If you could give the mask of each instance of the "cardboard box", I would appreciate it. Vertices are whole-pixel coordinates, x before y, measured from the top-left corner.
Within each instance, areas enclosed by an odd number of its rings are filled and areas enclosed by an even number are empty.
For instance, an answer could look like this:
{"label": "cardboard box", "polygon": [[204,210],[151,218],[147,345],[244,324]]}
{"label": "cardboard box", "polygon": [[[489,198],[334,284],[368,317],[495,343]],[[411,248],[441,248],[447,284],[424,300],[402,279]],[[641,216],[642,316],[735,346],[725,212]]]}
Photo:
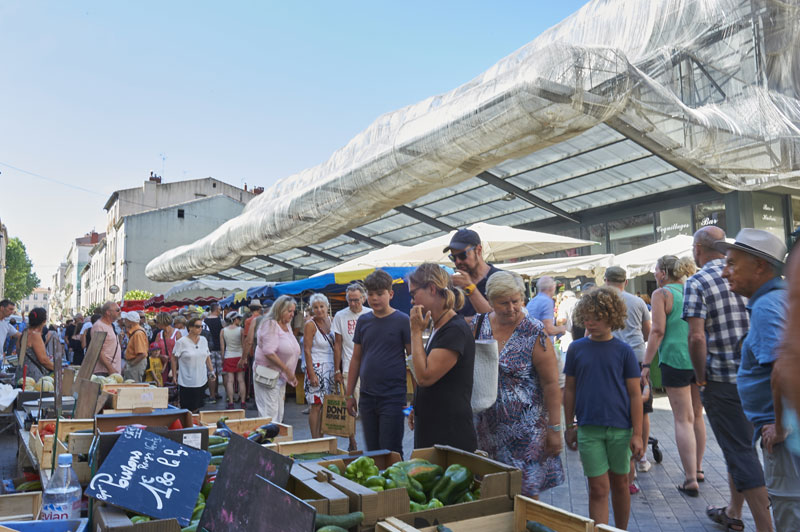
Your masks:
{"label": "cardboard box", "polygon": [[99,532],[180,532],[181,528],[177,519],[169,519],[157,520],[141,523],[133,524],[127,516],[125,511],[116,507],[105,505],[101,505],[96,503],[94,507],[93,517],[94,531]]}
{"label": "cardboard box", "polygon": [[168,407],[168,396],[169,392],[167,388],[150,386],[140,387],[129,385],[130,387],[117,388],[111,396],[111,404],[113,409],[118,410],[159,409],[163,409]]}
{"label": "cardboard box", "polygon": [[222,410],[200,411],[198,414],[199,422],[205,425],[214,424],[223,417],[229,418],[225,422],[247,418],[245,409],[233,409],[231,410]]}
{"label": "cardboard box", "polygon": [[169,427],[175,420],[179,420],[184,428],[193,426],[192,419],[192,415],[190,411],[181,409],[163,409],[151,413],[139,414],[103,414],[96,416],[94,425],[95,433],[104,433],[113,432],[119,425],[140,424],[150,427]]}
{"label": "cardboard box", "polygon": [[42,491],[0,495],[0,522],[11,521],[28,521],[37,519],[41,509]]}
{"label": "cardboard box", "polygon": [[[322,466],[316,462],[302,463],[302,466],[314,474],[317,479],[323,478],[328,483],[346,495],[349,500],[349,512],[360,511],[364,513],[364,520],[359,530],[364,529],[370,529],[374,527],[379,517],[378,512],[378,493],[355,482],[349,480],[343,476],[334,473]],[[392,491],[401,491],[399,490],[389,490]],[[406,501],[408,496],[406,492]],[[405,507],[408,508],[408,502]]]}
{"label": "cardboard box", "polygon": [[316,478],[308,478],[305,473],[299,473],[299,477],[293,473],[304,470],[301,468],[293,468],[286,489],[290,493],[303,500],[315,508],[317,512],[330,515],[340,515],[348,513],[349,509],[349,497],[328,483],[324,477],[320,480]]}
{"label": "cardboard box", "polygon": [[[453,532],[483,532],[487,531],[498,532],[512,532],[514,524],[514,516],[513,512],[504,512],[498,514],[490,515],[468,519],[464,519],[454,522],[449,522],[445,525]],[[375,532],[437,532],[437,526],[424,527],[420,529],[408,524],[394,517],[390,517],[386,520],[376,524]]]}
{"label": "cardboard box", "polygon": [[376,450],[378,451],[352,452],[347,455],[327,460],[321,460],[317,462],[322,466],[326,467],[331,464],[336,465],[344,473],[346,466],[361,456],[366,456],[371,457],[374,461],[376,466],[382,471],[389,467],[395,463],[402,461],[402,456],[397,452],[385,450]]}
{"label": "cardboard box", "polygon": [[151,385],[147,383],[116,383],[114,384],[103,384],[101,390],[109,393],[113,393],[121,389],[142,388],[147,388]]}
{"label": "cardboard box", "polygon": [[526,521],[535,521],[560,532],[593,532],[595,529],[594,520],[574,514],[553,506],[519,495],[515,498],[514,519],[514,530],[525,531]]}
{"label": "cardboard box", "polygon": [[[258,417],[254,418],[247,418],[226,420],[226,425],[234,432],[240,435],[253,430],[261,426],[272,422],[271,417]],[[293,440],[293,426],[280,423],[274,423],[280,427],[279,435],[274,438],[272,442],[285,442]],[[216,430],[216,422],[208,425],[212,432]]]}

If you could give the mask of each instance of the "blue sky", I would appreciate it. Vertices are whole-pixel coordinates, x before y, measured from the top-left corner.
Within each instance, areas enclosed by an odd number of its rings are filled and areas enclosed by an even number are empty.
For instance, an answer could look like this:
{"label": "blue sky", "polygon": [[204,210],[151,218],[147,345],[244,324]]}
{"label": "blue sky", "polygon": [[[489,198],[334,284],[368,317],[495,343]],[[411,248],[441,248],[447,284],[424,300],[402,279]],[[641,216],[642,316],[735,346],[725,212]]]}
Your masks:
{"label": "blue sky", "polygon": [[19,0],[0,3],[0,187],[0,218],[12,235],[23,239],[44,287],[67,252],[70,240],[94,228],[103,232],[106,221],[103,205],[114,190],[140,186],[152,169],[169,181],[212,176],[238,186],[270,185],[276,180],[322,162],[381,114],[458,87],[578,9],[583,0],[509,2],[213,2],[31,1]]}

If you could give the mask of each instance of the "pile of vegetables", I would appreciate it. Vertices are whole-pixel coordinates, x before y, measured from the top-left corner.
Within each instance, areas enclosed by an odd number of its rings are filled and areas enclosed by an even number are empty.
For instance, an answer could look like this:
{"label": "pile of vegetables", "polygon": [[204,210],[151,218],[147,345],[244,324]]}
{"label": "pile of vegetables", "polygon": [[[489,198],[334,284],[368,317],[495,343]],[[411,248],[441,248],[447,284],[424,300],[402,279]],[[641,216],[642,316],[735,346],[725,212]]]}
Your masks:
{"label": "pile of vegetables", "polygon": [[[206,505],[206,500],[216,477],[214,475],[205,481],[196,501],[189,525],[181,529],[181,532],[196,532],[199,522]],[[133,524],[152,521],[150,517],[128,511],[128,516]]]}
{"label": "pile of vegetables", "polygon": [[[228,419],[224,417],[217,421],[216,426],[215,434],[209,437],[209,446],[208,450],[212,456],[210,464],[219,467],[229,444],[230,438],[234,433],[225,422]],[[279,425],[273,423],[269,423],[259,427],[252,431],[245,432],[243,436],[257,444],[262,444],[271,443],[274,438],[279,435],[280,429]]]}
{"label": "pile of vegetables", "polygon": [[330,470],[377,492],[395,488],[406,488],[410,499],[410,511],[415,512],[476,500],[481,496],[471,470],[461,465],[455,463],[443,471],[442,467],[420,458],[416,458],[394,464],[381,473],[371,457],[362,456],[348,464],[343,474],[335,464],[327,466]]}

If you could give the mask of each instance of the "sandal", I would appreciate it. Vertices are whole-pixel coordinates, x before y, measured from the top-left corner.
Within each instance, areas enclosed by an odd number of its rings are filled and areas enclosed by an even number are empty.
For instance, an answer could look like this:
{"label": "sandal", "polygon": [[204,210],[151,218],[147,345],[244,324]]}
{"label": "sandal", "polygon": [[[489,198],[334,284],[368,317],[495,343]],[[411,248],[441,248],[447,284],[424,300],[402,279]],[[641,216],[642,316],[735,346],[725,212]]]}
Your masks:
{"label": "sandal", "polygon": [[698,483],[706,481],[705,480],[704,471],[702,470],[697,470],[696,472],[697,476],[696,478]]}
{"label": "sandal", "polygon": [[744,531],[744,524],[742,520],[729,517],[726,513],[726,507],[707,507],[706,512],[707,516],[714,522],[722,525],[726,527],[726,530],[732,530],[738,532]]}
{"label": "sandal", "polygon": [[686,488],[688,481],[686,481],[681,485],[675,487],[682,493],[691,497],[699,497],[699,490],[695,488]]}

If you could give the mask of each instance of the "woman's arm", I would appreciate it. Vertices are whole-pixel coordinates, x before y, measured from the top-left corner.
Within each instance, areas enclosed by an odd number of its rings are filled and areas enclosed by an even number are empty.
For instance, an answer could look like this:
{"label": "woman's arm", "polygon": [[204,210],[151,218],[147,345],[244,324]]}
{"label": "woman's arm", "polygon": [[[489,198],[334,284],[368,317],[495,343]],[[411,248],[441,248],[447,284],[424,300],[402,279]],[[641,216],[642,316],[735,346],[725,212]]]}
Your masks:
{"label": "woman's arm", "polygon": [[[548,427],[560,425],[561,415],[561,403],[558,373],[558,363],[552,343],[549,338],[545,338],[544,346],[537,337],[532,354],[532,363],[539,376],[542,387],[545,406],[548,413]],[[559,431],[548,428],[547,435],[547,453],[553,456],[557,455],[561,448],[561,435]]]}
{"label": "woman's arm", "polygon": [[311,354],[314,336],[316,332],[316,326],[312,319],[307,322],[304,327],[304,357],[305,361],[307,378],[308,378],[311,385],[315,387],[319,385],[318,379],[315,372],[314,372]]}
{"label": "woman's arm", "polygon": [[44,367],[52,371],[54,367],[53,363],[47,355],[46,349],[41,334],[34,334],[28,336],[29,345],[33,348],[35,355],[39,363]]}
{"label": "woman's arm", "polygon": [[[665,336],[667,312],[666,313],[667,298],[665,294],[665,289],[662,288],[655,291],[652,296],[651,306],[652,308],[652,324],[647,343],[643,364],[651,364]],[[650,371],[648,367],[642,368],[642,381],[646,381]]]}
{"label": "woman's arm", "polygon": [[220,352],[224,357],[225,349],[224,332],[225,328],[223,327],[220,332],[220,336],[219,340],[220,346]]}

